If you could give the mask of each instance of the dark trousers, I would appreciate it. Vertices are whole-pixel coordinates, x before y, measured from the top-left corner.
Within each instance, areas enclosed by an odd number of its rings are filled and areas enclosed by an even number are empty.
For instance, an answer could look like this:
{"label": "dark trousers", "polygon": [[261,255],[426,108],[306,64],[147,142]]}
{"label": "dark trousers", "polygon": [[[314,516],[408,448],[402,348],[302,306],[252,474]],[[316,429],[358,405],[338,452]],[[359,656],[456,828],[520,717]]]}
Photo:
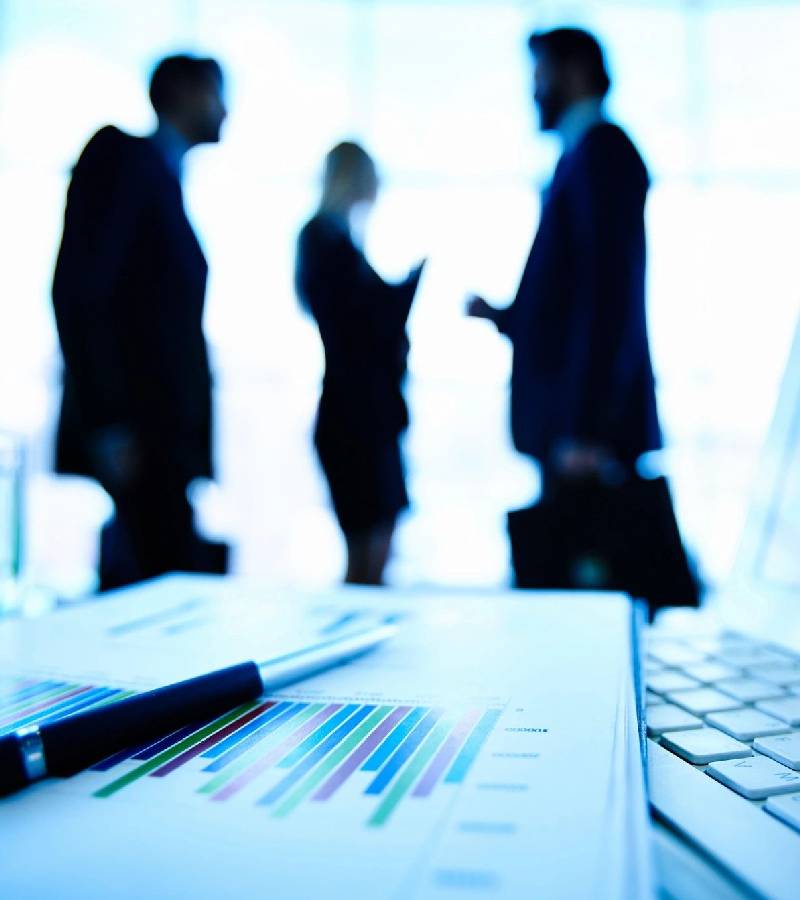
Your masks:
{"label": "dark trousers", "polygon": [[100,591],[106,591],[175,571],[223,574],[227,571],[228,548],[226,544],[204,540],[195,529],[193,510],[186,496],[186,483],[158,477],[154,473],[124,492],[114,494],[115,516],[103,527],[100,544]]}

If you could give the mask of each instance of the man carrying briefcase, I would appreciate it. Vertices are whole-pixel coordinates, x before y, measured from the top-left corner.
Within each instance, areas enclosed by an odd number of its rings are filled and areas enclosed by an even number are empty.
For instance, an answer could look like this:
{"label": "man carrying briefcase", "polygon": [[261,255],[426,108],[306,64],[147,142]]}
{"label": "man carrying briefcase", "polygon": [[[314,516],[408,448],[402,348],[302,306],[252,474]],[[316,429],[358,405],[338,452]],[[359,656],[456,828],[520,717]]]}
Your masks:
{"label": "man carrying briefcase", "polygon": [[[645,202],[650,180],[640,155],[625,132],[606,118],[603,102],[611,84],[600,45],[592,35],[580,29],[566,28],[531,35],[534,97],[542,131],[556,131],[564,148],[549,186],[544,193],[537,233],[514,302],[501,309],[474,295],[468,303],[467,314],[493,322],[512,342],[511,429],[515,447],[541,464],[544,500],[536,508],[511,514],[509,521],[518,586],[618,587],[627,584],[656,598],[654,562],[647,565],[648,578],[630,568],[631,559],[651,552],[665,575],[678,572],[678,582],[662,601],[696,602],[697,592],[685,584],[687,567],[665,482],[644,482],[637,474],[636,462],[642,454],[662,447],[645,314]],[[640,538],[645,533],[657,544],[653,548]]]}

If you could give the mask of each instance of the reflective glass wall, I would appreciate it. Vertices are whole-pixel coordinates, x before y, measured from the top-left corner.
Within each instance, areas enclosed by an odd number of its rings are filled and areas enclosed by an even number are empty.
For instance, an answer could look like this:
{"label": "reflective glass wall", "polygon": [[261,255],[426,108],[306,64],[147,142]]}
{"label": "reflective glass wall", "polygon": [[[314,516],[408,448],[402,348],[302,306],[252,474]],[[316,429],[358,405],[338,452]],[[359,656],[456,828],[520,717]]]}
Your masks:
{"label": "reflective glass wall", "polygon": [[49,474],[59,370],[48,292],[69,168],[92,131],[110,121],[139,134],[153,127],[144,84],[156,58],[184,48],[216,55],[228,72],[230,116],[222,145],[193,152],[186,169],[186,200],[212,268],[205,328],[213,350],[218,418],[219,484],[196,489],[204,524],[237,542],[236,571],[293,582],[327,584],[339,577],[344,553],[309,442],[323,358],[314,328],[298,307],[292,288],[293,248],[298,228],[314,208],[322,156],[335,141],[352,136],[364,142],[381,165],[384,189],[366,235],[370,256],[384,275],[399,276],[422,255],[430,259],[410,323],[412,354],[408,390],[413,422],[407,442],[413,510],[403,523],[390,576],[396,584],[503,585],[509,573],[503,512],[531,501],[537,489],[537,471],[510,448],[506,417],[510,348],[483,324],[463,318],[464,296],[472,290],[501,301],[512,297],[538,220],[538,196],[556,160],[557,146],[534,129],[525,38],[530,29],[568,23],[589,26],[605,41],[615,83],[609,107],[640,147],[654,178],[648,212],[650,326],[671,472],[682,526],[707,575],[722,578],[733,559],[751,475],[771,410],[798,309],[793,226],[800,206],[799,3],[631,2],[417,2],[409,0],[178,0],[142,5],[120,0],[0,0],[0,427],[23,434],[28,448],[27,558],[30,577],[74,593],[90,585],[95,530],[108,511],[107,497],[88,483]]}

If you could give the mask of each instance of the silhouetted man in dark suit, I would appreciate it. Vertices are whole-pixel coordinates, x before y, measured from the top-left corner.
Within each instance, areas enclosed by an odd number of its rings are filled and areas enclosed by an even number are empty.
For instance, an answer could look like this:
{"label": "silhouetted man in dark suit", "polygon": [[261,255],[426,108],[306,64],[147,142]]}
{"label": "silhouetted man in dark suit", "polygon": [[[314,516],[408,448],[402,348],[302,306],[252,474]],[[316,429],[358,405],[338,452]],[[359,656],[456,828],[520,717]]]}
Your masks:
{"label": "silhouetted man in dark suit", "polygon": [[74,169],[67,197],[63,235],[55,271],[53,297],[58,332],[65,362],[64,390],[57,442],[57,470],[96,478],[115,501],[115,518],[103,528],[100,565],[101,590],[172,571],[225,571],[225,547],[199,539],[185,490],[193,478],[212,477],[211,430],[211,381],[202,321],[207,272],[206,260],[184,210],[180,180],[181,158],[197,144],[218,142],[225,113],[222,72],[215,60],[176,55],[159,62],[150,81],[150,98],[158,118],[158,128],[150,138],[133,137],[112,126],[104,127],[89,141]]}
{"label": "silhouetted man in dark suit", "polygon": [[649,180],[645,166],[627,134],[604,117],[603,100],[610,86],[601,48],[592,36],[575,28],[533,34],[529,41],[534,63],[534,97],[543,131],[557,131],[564,149],[543,201],[539,228],[514,301],[507,309],[497,308],[474,296],[469,303],[468,314],[492,321],[512,341],[511,426],[515,447],[541,462],[545,494],[563,479],[632,474],[637,457],[661,446],[645,315],[645,240],[644,209]]}

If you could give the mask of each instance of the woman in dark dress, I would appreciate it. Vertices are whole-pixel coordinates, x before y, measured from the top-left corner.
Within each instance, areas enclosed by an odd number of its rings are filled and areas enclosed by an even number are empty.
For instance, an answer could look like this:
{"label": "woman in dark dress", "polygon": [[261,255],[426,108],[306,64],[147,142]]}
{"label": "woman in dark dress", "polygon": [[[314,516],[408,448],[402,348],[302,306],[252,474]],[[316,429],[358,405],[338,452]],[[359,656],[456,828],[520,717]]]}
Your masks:
{"label": "woman in dark dress", "polygon": [[321,201],[318,210],[299,235],[296,268],[296,287],[302,305],[315,317],[325,352],[325,370],[314,435],[315,446],[328,483],[335,512],[347,543],[346,583],[381,584],[397,516],[408,504],[399,440],[409,421],[402,390],[408,351],[406,323],[423,265],[417,266],[401,284],[388,284],[374,271],[352,236],[351,219],[354,212],[371,208],[377,196],[378,181],[374,162],[360,146],[350,142],[337,145],[326,157]]}

